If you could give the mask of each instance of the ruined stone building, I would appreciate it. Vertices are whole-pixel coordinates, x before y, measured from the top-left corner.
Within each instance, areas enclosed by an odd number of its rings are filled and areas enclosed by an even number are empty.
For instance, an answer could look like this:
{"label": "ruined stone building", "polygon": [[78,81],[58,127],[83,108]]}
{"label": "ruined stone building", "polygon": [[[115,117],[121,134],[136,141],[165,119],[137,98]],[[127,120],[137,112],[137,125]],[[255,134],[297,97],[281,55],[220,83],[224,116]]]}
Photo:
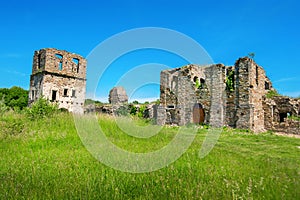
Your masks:
{"label": "ruined stone building", "polygon": [[68,52],[63,50],[59,50],[52,48],[46,48],[36,51],[35,51],[33,59],[32,73],[30,77],[29,102],[29,105],[35,101],[40,97],[44,97],[52,102],[57,102],[60,108],[65,108],[71,112],[78,113],[83,113],[83,108],[85,99],[86,83],[86,70],[87,62],[82,56]]}
{"label": "ruined stone building", "polygon": [[234,66],[225,66],[222,64],[215,64],[207,66],[189,65],[179,68],[169,70],[165,70],[161,72],[160,104],[157,108],[155,116],[158,125],[170,124],[185,125],[191,123],[204,123],[209,124],[214,127],[228,126],[243,129],[250,129],[256,132],[262,132],[267,130],[284,131],[288,131],[299,134],[299,126],[300,122],[291,122],[287,119],[289,115],[298,116],[300,111],[300,100],[283,97],[266,98],[266,94],[271,90],[274,90],[271,82],[266,75],[264,69],[256,64],[252,59],[245,57],[237,60]]}
{"label": "ruined stone building", "polygon": [[128,97],[124,88],[120,86],[116,87],[115,87],[110,90],[109,95],[109,103],[114,105],[115,104],[127,104],[128,102]]}

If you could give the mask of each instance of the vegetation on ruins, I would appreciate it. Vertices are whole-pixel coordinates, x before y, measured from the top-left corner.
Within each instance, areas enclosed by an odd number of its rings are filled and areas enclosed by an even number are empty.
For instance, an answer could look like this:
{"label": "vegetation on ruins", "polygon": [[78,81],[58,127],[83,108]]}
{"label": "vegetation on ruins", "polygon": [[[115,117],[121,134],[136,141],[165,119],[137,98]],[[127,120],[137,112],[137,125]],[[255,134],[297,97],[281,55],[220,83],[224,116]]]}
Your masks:
{"label": "vegetation on ruins", "polygon": [[229,71],[227,76],[226,77],[226,90],[232,92],[234,91],[234,71]]}
{"label": "vegetation on ruins", "polygon": [[300,121],[300,116],[296,116],[292,115],[287,117],[289,118],[287,119],[295,120],[296,121]]}
{"label": "vegetation on ruins", "polygon": [[85,103],[84,104],[85,106],[88,105],[94,104],[96,106],[101,106],[105,103],[100,102],[99,100],[85,99]]}
{"label": "vegetation on ruins", "polygon": [[197,89],[201,89],[201,84],[199,80],[199,78],[197,78],[195,82],[195,86]]}
{"label": "vegetation on ruins", "polygon": [[281,96],[274,88],[273,90],[269,90],[267,94],[266,93],[266,98],[272,98],[276,96]]}
{"label": "vegetation on ruins", "polygon": [[255,55],[255,53],[254,52],[250,52],[249,54],[248,52],[248,56],[252,59],[254,59]]}

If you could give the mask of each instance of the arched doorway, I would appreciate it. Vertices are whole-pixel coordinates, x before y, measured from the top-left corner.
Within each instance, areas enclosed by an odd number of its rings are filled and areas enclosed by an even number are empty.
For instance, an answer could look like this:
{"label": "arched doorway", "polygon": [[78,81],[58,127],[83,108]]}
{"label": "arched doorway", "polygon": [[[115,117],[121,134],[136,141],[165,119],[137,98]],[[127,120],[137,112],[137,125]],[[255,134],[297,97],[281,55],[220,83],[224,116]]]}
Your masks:
{"label": "arched doorway", "polygon": [[205,117],[205,113],[203,107],[200,103],[196,103],[193,108],[193,123],[197,124],[201,124],[204,123]]}

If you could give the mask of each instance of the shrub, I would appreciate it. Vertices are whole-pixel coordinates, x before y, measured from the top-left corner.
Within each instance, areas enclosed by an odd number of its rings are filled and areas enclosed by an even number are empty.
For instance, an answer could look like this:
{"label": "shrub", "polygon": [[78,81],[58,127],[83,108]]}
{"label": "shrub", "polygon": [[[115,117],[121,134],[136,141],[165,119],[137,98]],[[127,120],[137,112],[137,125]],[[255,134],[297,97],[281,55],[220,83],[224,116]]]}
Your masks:
{"label": "shrub", "polygon": [[280,96],[280,94],[277,94],[279,93],[275,90],[268,90],[270,91],[266,94],[266,98],[272,98],[276,96]]}
{"label": "shrub", "polygon": [[55,113],[58,111],[58,105],[56,104],[51,103],[46,99],[42,97],[43,98],[40,98],[35,102],[32,104],[31,108],[28,108],[26,111],[27,116],[32,119],[44,118],[45,117],[50,117]]}
{"label": "shrub", "polygon": [[117,115],[122,116],[127,116],[129,114],[128,107],[127,107],[123,105],[124,106],[121,106],[115,111]]}
{"label": "shrub", "polygon": [[137,107],[135,105],[131,104],[129,106],[130,114],[132,115],[136,115],[137,111]]}
{"label": "shrub", "polygon": [[138,117],[143,118],[144,117],[144,113],[146,110],[146,106],[145,105],[141,105],[138,111],[137,115]]}

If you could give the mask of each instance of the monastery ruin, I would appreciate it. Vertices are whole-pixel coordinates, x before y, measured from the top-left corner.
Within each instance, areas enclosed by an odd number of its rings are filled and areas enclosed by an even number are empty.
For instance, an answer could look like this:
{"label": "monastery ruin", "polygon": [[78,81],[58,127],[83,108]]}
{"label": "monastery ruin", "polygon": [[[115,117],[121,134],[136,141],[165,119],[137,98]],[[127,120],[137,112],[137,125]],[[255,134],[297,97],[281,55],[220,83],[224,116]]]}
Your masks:
{"label": "monastery ruin", "polygon": [[263,68],[257,65],[251,58],[245,57],[237,60],[234,66],[225,66],[222,64],[215,64],[207,66],[189,65],[179,68],[161,71],[160,90],[160,104],[155,110],[156,122],[160,125],[168,124],[185,125],[192,123],[200,124],[203,123],[209,124],[213,127],[229,126],[234,128],[249,129],[255,132],[263,132],[267,130],[271,130],[299,134],[300,122],[288,119],[289,116],[300,116],[300,100],[279,96],[271,98],[267,98],[267,93],[274,89]]}
{"label": "monastery ruin", "polygon": [[35,101],[39,98],[43,96],[44,97],[52,102],[58,103],[59,108],[64,108],[71,112],[78,113],[84,113],[84,106],[86,87],[86,70],[87,62],[82,56],[68,52],[63,50],[59,50],[52,48],[46,48],[38,51],[35,51],[33,59],[32,73],[30,77],[29,102],[29,105]]}
{"label": "monastery ruin", "polygon": [[[222,64],[214,64],[206,66],[201,66],[192,64],[179,68],[162,71],[160,79],[160,105],[147,105],[147,117],[154,118],[158,125],[186,125],[191,123],[198,124],[206,123],[213,127],[221,127],[226,126],[243,129],[249,129],[257,133],[269,130],[296,134],[300,134],[300,123],[299,119],[300,111],[300,99],[296,99],[280,96],[268,96],[268,93],[275,91],[263,68],[255,63],[254,60],[248,57],[244,57],[237,60],[234,66],[225,66]],[[111,90],[109,94],[109,99],[110,105],[105,105],[99,108],[84,107],[86,86],[86,72],[87,62],[82,56],[65,51],[52,48],[47,48],[35,51],[33,60],[32,73],[30,78],[29,105],[42,96],[54,103],[58,103],[59,107],[74,113],[95,112],[103,112],[114,115],[120,106],[128,105],[128,99],[124,87],[116,87]]]}

